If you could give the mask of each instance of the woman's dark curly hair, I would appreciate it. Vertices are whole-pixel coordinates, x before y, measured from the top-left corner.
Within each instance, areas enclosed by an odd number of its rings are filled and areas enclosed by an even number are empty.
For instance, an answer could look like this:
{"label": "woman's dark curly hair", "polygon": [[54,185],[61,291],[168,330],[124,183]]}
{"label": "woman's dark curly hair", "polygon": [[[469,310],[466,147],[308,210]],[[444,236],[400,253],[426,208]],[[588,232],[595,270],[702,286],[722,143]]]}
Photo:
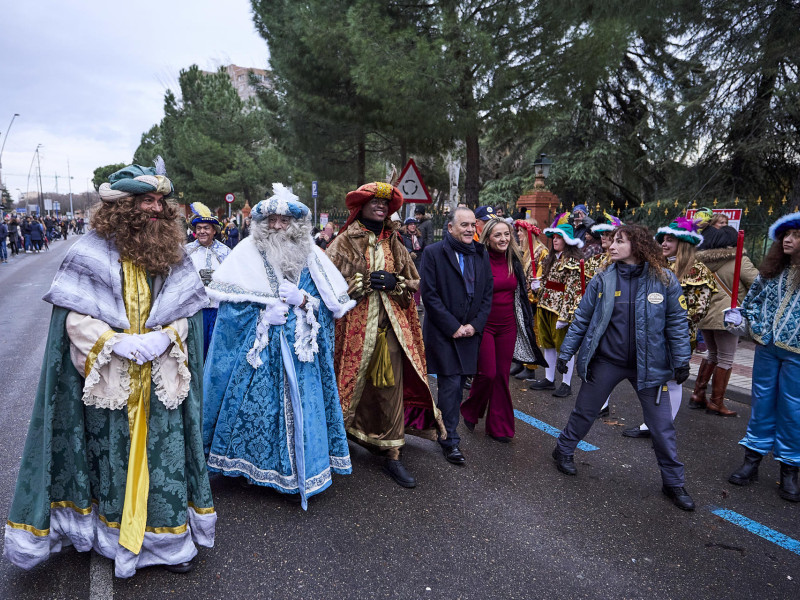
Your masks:
{"label": "woman's dark curly hair", "polygon": [[647,262],[650,266],[649,274],[665,284],[669,284],[669,267],[661,248],[655,240],[652,233],[644,226],[631,224],[627,224],[615,229],[615,237],[621,234],[630,242],[632,255],[637,263]]}
{"label": "woman's dark curly hair", "polygon": [[798,264],[798,257],[792,254],[786,254],[783,249],[783,239],[792,230],[786,230],[779,235],[777,240],[773,242],[759,267],[759,272],[763,279],[772,279],[778,276],[791,264]]}
{"label": "woman's dark curly hair", "polygon": [[[174,205],[165,199],[161,199],[162,211],[156,214],[142,211],[139,207],[142,196],[132,196],[113,202],[103,202],[92,216],[91,227],[104,239],[113,239],[121,257],[130,260],[153,275],[167,275],[171,266],[181,261],[184,256],[183,244],[184,238],[177,221],[178,211]],[[154,222],[153,217],[158,217]]]}

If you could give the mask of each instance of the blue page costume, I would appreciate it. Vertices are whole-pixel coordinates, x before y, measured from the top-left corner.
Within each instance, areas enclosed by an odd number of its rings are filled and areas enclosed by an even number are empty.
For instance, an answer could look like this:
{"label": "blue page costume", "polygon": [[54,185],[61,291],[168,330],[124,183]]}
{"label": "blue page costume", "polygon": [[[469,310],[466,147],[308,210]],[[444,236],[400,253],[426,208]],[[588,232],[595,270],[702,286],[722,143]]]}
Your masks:
{"label": "blue page costume", "polygon": [[[311,242],[305,264],[296,283],[304,298],[304,307],[284,305],[278,292],[284,276],[259,248],[257,227],[266,228],[268,215],[280,215],[308,223],[308,209],[287,190],[276,183],[276,195],[257,204],[252,213],[254,234],[240,242],[217,271],[206,291],[221,304],[207,360],[204,381],[204,445],[209,469],[231,476],[244,476],[252,483],[299,495],[304,509],[308,497],[329,487],[333,473],[346,474],[352,471],[333,365],[334,339],[334,318],[340,318],[356,304],[348,297],[346,282],[324,253]],[[269,324],[268,317],[277,308],[285,313],[285,325]]]}
{"label": "blue page costume", "polygon": [[[210,283],[214,272],[231,252],[229,247],[214,238],[209,246],[202,245],[198,239],[188,243],[185,247],[188,254],[205,287]],[[209,299],[207,307],[203,309],[203,329],[204,335],[203,360],[206,358],[218,312],[218,301]],[[200,224],[207,224],[213,226],[218,234],[221,228],[221,223],[203,203],[195,202],[190,205],[193,215],[191,222],[193,230]]]}

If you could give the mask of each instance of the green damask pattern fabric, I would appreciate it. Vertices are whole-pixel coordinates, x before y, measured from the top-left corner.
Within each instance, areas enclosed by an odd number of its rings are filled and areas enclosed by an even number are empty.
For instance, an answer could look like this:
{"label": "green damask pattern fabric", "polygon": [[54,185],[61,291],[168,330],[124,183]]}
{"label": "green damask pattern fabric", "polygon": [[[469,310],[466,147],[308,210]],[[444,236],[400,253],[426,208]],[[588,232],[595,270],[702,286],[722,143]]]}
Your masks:
{"label": "green damask pattern fabric", "polygon": [[[41,376],[9,521],[43,530],[50,528],[50,506],[52,502],[66,502],[79,509],[89,508],[93,498],[98,504],[99,512],[108,522],[117,523],[121,520],[124,499],[130,439],[127,410],[113,410],[84,406],[81,400],[83,379],[71,363],[65,324],[68,311],[56,306],[53,311]],[[202,438],[202,314],[189,318],[189,334],[186,346],[192,379],[189,395],[177,409],[169,410],[158,400],[152,385],[148,431],[148,464],[150,472],[150,488],[148,502],[148,527],[177,527],[186,523],[188,502],[200,508],[213,507],[203,453]]]}

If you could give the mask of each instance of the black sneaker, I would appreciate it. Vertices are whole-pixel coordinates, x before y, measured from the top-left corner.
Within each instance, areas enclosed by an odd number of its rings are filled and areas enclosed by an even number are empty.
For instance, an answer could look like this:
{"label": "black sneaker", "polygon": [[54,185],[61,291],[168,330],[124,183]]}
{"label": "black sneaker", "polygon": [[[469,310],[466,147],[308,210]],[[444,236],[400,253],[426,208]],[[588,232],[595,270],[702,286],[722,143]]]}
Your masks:
{"label": "black sneaker", "polygon": [[571,389],[570,385],[562,382],[560,386],[552,395],[555,397],[563,398],[561,397],[567,397],[571,395]]}
{"label": "black sneaker", "polygon": [[546,379],[542,379],[540,380],[528,380],[528,384],[529,389],[540,390],[552,390],[556,388],[554,382]]}

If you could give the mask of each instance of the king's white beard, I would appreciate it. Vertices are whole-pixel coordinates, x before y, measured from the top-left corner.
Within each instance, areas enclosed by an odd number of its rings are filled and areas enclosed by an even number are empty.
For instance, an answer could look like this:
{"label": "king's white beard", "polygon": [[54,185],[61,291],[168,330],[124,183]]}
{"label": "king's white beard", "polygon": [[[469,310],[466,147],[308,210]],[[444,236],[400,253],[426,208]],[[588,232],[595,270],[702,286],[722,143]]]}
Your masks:
{"label": "king's white beard", "polygon": [[272,266],[280,271],[284,278],[296,284],[299,280],[300,276],[314,245],[310,224],[294,221],[284,230],[269,229],[268,222],[264,220],[253,225],[251,234],[259,251],[263,252],[267,260]]}

